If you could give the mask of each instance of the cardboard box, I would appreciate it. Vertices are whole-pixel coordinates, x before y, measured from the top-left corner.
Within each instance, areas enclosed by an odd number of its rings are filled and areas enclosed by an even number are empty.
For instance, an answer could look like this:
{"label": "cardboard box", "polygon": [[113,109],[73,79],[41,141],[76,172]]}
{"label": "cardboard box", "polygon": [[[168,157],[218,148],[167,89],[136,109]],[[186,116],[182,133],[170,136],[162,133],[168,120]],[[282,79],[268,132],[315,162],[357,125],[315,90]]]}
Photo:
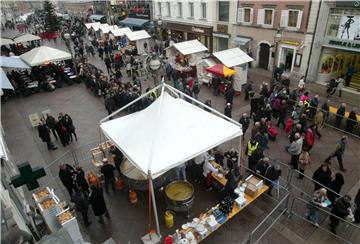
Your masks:
{"label": "cardboard box", "polygon": [[264,184],[263,185],[263,180],[262,180],[258,178],[253,175],[250,175],[246,180],[247,183],[251,185],[254,185],[258,190],[262,188]]}
{"label": "cardboard box", "polygon": [[245,193],[252,197],[255,197],[257,195],[258,189],[256,186],[252,184],[248,184],[245,190]]}

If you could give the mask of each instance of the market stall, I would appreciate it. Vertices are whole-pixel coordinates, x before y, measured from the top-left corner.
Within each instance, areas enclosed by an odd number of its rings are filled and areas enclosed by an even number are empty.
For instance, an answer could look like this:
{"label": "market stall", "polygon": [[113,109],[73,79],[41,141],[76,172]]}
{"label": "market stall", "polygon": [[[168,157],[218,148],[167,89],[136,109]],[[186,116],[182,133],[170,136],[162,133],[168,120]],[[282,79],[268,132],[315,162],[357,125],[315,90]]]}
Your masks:
{"label": "market stall", "polygon": [[150,51],[150,44],[149,44],[151,36],[144,30],[140,30],[140,31],[129,32],[125,33],[125,34],[128,39],[130,43],[128,44],[131,46],[135,46],[137,50],[138,55],[151,52]]}
{"label": "market stall", "polygon": [[222,51],[213,53],[213,57],[214,56],[224,65],[237,71],[236,75],[234,77],[234,81],[233,86],[235,91],[241,91],[241,89],[242,85],[246,83],[247,79],[247,71],[248,67],[247,63],[254,61],[254,60],[239,48],[233,48],[226,50]]}
{"label": "market stall", "polygon": [[30,66],[36,66],[46,64],[52,62],[67,60],[72,58],[70,53],[61,50],[46,46],[39,46],[41,47],[34,48],[31,50],[21,55],[20,56],[21,59]]}
{"label": "market stall", "polygon": [[196,79],[198,73],[202,72],[202,66],[197,66],[201,62],[205,52],[208,50],[204,45],[197,40],[190,40],[192,41],[187,41],[173,44],[172,48],[169,48],[168,50],[167,56],[170,64],[172,65],[173,69],[179,72],[179,76],[185,80],[189,78]]}
{"label": "market stall", "polygon": [[1,46],[6,45],[16,44],[15,43],[13,40],[5,38],[1,38],[0,40],[0,44]]}
{"label": "market stall", "polygon": [[88,29],[90,29],[94,26],[99,26],[102,24],[99,22],[93,22],[91,23],[85,23],[85,27]]}
{"label": "market stall", "polygon": [[14,37],[14,42],[17,43],[21,43],[33,41],[40,40],[42,39],[38,36],[27,33],[22,35],[21,35],[15,38]]}
{"label": "market stall", "polygon": [[[149,183],[149,191],[151,195],[156,224],[157,237],[160,236],[155,197],[152,181],[171,169],[178,166],[204,152],[236,137],[241,141],[242,129],[239,123],[208,107],[206,109],[211,111],[211,114],[204,109],[205,105],[166,84],[162,84],[100,121],[100,127],[105,136],[110,139],[132,164],[148,177]],[[156,91],[160,93],[159,97],[149,106],[145,109],[135,113],[115,119],[107,121],[110,117],[122,111],[134,103]],[[149,228],[149,234],[143,238],[144,242],[149,240],[150,235],[155,239]],[[180,97],[185,97],[191,100],[194,104],[185,101]],[[192,135],[191,140],[189,140],[188,134]],[[206,123],[199,123],[199,121],[206,121]],[[145,119],[147,123],[143,122]]]}
{"label": "market stall", "polygon": [[197,75],[198,77],[198,79],[201,84],[204,83],[208,85],[210,85],[213,75],[209,72],[206,71],[206,68],[216,65],[216,61],[212,58],[205,58],[201,60],[202,61],[198,64],[199,68],[199,71]]}

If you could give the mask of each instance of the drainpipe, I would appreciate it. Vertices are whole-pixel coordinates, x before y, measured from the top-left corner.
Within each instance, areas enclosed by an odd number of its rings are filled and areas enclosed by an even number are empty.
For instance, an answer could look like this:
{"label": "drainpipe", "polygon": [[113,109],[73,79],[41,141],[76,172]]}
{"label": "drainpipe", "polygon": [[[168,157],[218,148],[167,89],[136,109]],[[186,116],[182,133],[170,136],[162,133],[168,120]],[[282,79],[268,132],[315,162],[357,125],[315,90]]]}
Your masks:
{"label": "drainpipe", "polygon": [[313,49],[314,43],[316,32],[318,26],[318,22],[320,10],[322,5],[322,0],[320,0],[319,7],[317,13],[316,22],[313,34],[311,47],[310,48],[309,55],[308,59],[307,66],[304,78],[306,80],[304,80],[306,83],[307,79],[309,68],[311,58],[311,54]]}

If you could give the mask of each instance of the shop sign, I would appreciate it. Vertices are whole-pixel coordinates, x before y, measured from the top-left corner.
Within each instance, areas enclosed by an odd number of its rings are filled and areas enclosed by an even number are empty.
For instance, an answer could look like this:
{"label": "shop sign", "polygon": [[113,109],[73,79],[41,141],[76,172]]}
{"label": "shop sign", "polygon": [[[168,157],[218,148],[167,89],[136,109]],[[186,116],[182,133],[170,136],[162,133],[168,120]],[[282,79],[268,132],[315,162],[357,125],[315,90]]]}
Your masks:
{"label": "shop sign", "polygon": [[337,1],[336,3],[336,7],[347,7],[356,8],[360,8],[360,0],[356,0],[352,1]]}
{"label": "shop sign", "polygon": [[295,46],[299,46],[300,44],[300,42],[296,41],[295,41],[284,40],[280,42],[283,44],[285,44]]}
{"label": "shop sign", "polygon": [[212,27],[198,27],[200,26],[195,27],[192,25],[178,24],[180,23],[167,22],[166,24],[166,28],[172,30],[197,34],[202,34],[208,36],[212,36]]}
{"label": "shop sign", "polygon": [[329,45],[333,45],[333,46],[349,48],[358,49],[360,50],[360,42],[357,43],[348,41],[338,40],[329,40]]}
{"label": "shop sign", "polygon": [[200,33],[204,34],[205,33],[204,29],[199,28],[195,27],[193,27],[191,28],[192,32],[196,33]]}
{"label": "shop sign", "polygon": [[217,27],[217,32],[226,33],[228,33],[228,27],[229,26],[225,25],[218,24]]}

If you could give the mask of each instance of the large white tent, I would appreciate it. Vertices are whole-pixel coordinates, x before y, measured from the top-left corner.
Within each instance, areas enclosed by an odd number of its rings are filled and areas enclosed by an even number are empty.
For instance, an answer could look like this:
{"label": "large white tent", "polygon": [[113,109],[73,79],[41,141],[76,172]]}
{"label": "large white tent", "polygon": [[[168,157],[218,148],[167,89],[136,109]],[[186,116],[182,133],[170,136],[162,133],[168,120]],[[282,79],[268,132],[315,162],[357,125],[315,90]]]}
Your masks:
{"label": "large white tent", "polygon": [[250,62],[254,61],[254,59],[249,56],[243,51],[239,48],[234,48],[230,49],[213,53],[214,56],[223,64],[228,67],[232,67],[237,66]]}
{"label": "large white tent", "polygon": [[38,36],[27,33],[22,35],[21,35],[15,38],[14,37],[14,42],[17,43],[22,43],[31,41],[40,40],[42,39]]}
{"label": "large white tent", "polygon": [[0,86],[1,89],[9,89],[14,90],[14,88],[10,81],[9,80],[6,74],[3,70],[4,69],[0,68],[0,77],[1,81]]}
{"label": "large white tent", "polygon": [[31,68],[18,56],[12,56],[8,57],[4,56],[0,56],[0,65],[1,67],[10,68],[27,69]]}
{"label": "large white tent", "polygon": [[[166,84],[162,84],[138,98],[112,114],[100,121],[100,127],[103,133],[121,150],[131,163],[151,179],[155,178],[169,170],[226,141],[239,137],[241,142],[242,129],[239,123],[210,108],[194,99]],[[113,120],[105,121],[134,103],[158,89],[161,89],[161,94],[150,106],[143,110]],[[160,233],[154,191],[152,188],[152,180],[150,180],[149,189],[151,191],[158,236]],[[192,104],[182,99],[183,95],[192,101],[196,104]],[[212,113],[204,110],[206,106]]]}
{"label": "large white tent", "polygon": [[15,42],[13,40],[5,38],[1,38],[0,40],[0,44],[1,46],[4,45],[15,44]]}
{"label": "large white tent", "polygon": [[127,37],[130,41],[135,41],[145,39],[151,38],[151,37],[145,30],[141,30],[139,31],[129,32],[125,33]]}
{"label": "large white tent", "polygon": [[115,37],[123,36],[127,33],[128,33],[132,32],[130,28],[126,27],[125,28],[113,29],[110,30],[111,34]]}
{"label": "large white tent", "polygon": [[178,43],[176,43],[173,45],[181,54],[186,55],[202,52],[206,51],[209,49],[206,47],[201,43],[197,40],[189,40],[191,41],[186,41]]}
{"label": "large white tent", "polygon": [[30,66],[35,66],[40,65],[51,62],[61,61],[69,59],[71,59],[71,54],[67,52],[57,49],[46,46],[42,46],[35,48],[19,56],[24,61]]}

